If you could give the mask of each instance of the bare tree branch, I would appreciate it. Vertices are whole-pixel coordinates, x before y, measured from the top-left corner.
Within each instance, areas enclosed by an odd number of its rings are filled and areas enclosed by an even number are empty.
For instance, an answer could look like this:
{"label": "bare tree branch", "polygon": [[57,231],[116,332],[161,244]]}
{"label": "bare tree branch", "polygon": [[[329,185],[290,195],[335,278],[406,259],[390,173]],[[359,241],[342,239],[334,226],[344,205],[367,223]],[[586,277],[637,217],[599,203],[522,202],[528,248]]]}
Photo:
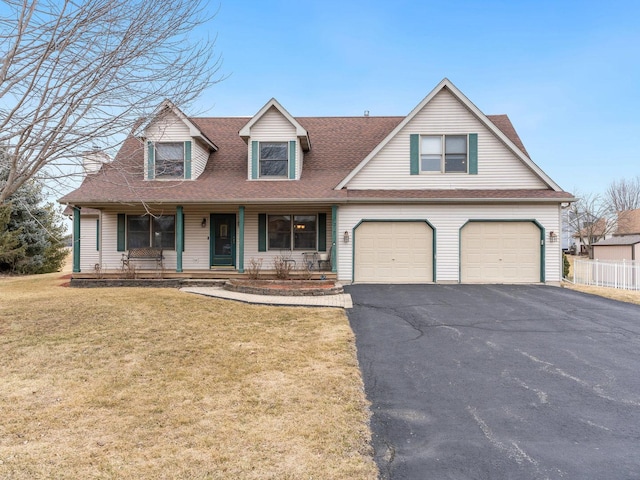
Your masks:
{"label": "bare tree branch", "polygon": [[578,238],[583,246],[585,246],[590,257],[592,257],[592,245],[597,242],[608,237],[614,233],[617,227],[617,217],[615,212],[605,198],[598,194],[588,193],[580,193],[576,191],[575,195],[579,200],[569,205],[566,219],[571,231],[573,232],[574,238]]}
{"label": "bare tree branch", "polygon": [[629,179],[624,178],[618,181],[613,181],[608,187],[605,193],[605,196],[612,209],[617,212],[621,212],[640,208],[640,176],[636,176],[635,178]]}
{"label": "bare tree branch", "polygon": [[163,100],[169,98],[179,109],[187,106],[207,88],[219,81],[220,58],[214,56],[214,40],[204,37],[206,27],[212,18],[206,0],[43,0],[39,1],[4,0],[0,16],[0,142],[6,153],[1,160],[8,172],[7,180],[0,185],[0,205],[30,178],[65,180],[80,162],[83,153],[97,146],[112,154],[139,120],[150,116]]}

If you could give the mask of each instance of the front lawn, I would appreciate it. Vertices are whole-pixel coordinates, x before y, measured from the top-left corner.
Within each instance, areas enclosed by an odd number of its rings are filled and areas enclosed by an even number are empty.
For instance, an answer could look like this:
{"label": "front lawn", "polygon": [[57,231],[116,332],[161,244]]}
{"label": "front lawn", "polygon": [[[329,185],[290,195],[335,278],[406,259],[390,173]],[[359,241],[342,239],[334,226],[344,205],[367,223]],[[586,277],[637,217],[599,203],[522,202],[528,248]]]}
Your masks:
{"label": "front lawn", "polygon": [[371,457],[368,411],[355,355],[354,337],[342,310],[253,306],[192,295],[169,289],[74,289],[61,286],[64,281],[59,274],[0,280],[0,478],[31,479],[43,478],[290,479],[375,479],[378,473]]}

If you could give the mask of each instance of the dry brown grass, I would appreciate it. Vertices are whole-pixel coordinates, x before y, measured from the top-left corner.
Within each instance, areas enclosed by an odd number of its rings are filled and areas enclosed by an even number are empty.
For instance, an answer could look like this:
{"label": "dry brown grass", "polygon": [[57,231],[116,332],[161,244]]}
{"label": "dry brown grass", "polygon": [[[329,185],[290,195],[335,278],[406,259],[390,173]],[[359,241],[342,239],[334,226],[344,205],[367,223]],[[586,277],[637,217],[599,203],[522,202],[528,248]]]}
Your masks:
{"label": "dry brown grass", "polygon": [[[582,292],[629,303],[640,304],[640,291],[634,291],[603,287],[581,285],[577,285],[566,282],[562,282],[563,287]],[[581,257],[567,255],[570,265],[569,279],[573,277],[573,267],[575,259]]]}
{"label": "dry brown grass", "polygon": [[246,305],[190,295],[169,289],[75,289],[58,286],[65,281],[58,275],[0,279],[0,478],[31,479],[37,478],[296,479],[374,479],[378,474],[370,454],[367,406],[355,355],[354,339],[343,311],[335,309],[282,308]]}
{"label": "dry brown grass", "polygon": [[629,303],[632,303],[640,305],[640,291],[634,291],[611,288],[571,284],[567,282],[563,282],[563,287],[582,292],[604,297]]}

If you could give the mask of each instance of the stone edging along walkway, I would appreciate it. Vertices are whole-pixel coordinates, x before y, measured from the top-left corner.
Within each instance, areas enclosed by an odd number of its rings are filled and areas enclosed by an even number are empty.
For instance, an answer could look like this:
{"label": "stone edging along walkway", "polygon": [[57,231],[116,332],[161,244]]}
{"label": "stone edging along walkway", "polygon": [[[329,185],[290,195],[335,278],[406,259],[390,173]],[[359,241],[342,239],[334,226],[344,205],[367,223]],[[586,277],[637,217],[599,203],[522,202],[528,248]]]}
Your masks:
{"label": "stone edging along walkway", "polygon": [[221,287],[226,291],[255,295],[278,296],[291,296],[295,297],[310,296],[318,297],[342,294],[344,290],[340,283],[328,283],[313,285],[314,281],[300,281],[296,280],[290,281],[266,280],[260,282],[261,284],[251,284],[243,282],[226,281],[222,280],[214,281],[203,281],[178,279],[77,279],[71,278],[70,287],[84,288],[119,287],[173,288],[194,287]]}
{"label": "stone edging along walkway", "polygon": [[222,289],[229,291],[255,295],[282,296],[320,296],[335,295],[345,293],[342,285],[338,283],[333,284],[333,286],[318,287],[303,285],[305,286],[298,286],[295,281],[285,283],[280,281],[266,281],[261,285],[252,285],[244,283],[238,283],[231,281],[226,281]]}

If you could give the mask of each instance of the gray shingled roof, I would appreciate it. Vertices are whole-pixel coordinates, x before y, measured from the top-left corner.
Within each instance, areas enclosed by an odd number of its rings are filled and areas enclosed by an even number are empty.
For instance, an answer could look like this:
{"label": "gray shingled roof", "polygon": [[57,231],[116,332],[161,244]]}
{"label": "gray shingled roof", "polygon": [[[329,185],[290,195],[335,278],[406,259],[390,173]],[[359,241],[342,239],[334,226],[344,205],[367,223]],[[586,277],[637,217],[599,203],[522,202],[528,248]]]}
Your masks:
{"label": "gray shingled roof", "polygon": [[640,243],[640,235],[627,235],[623,236],[618,236],[607,239],[602,240],[594,244],[593,246],[614,246],[621,245],[625,246],[634,245]]}

